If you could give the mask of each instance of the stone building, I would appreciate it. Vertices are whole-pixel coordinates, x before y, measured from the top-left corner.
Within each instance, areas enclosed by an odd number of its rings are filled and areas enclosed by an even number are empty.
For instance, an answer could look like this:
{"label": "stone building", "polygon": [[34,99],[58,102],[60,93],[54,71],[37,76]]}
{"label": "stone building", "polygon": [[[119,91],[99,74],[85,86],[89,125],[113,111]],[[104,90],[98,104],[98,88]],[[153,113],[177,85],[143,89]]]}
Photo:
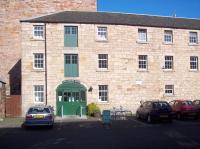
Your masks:
{"label": "stone building", "polygon": [[0,77],[7,82],[6,86],[7,90],[7,95],[20,95],[21,93],[21,37],[21,33],[20,20],[32,17],[44,15],[56,12],[67,10],[95,11],[96,11],[96,0],[40,0],[0,0]]}
{"label": "stone building", "polygon": [[61,115],[61,110],[64,115],[75,115],[80,114],[82,108],[92,102],[97,103],[101,109],[110,109],[121,106],[134,112],[138,106],[141,100],[153,100],[194,99],[200,99],[200,81],[200,75],[199,68],[200,46],[198,41],[198,37],[200,33],[200,20],[168,17],[127,14],[95,12],[81,12],[65,11],[50,15],[21,21],[22,39],[22,108],[24,113],[29,106],[36,104],[47,104],[55,107],[57,115]]}
{"label": "stone building", "polygon": [[6,92],[5,85],[6,83],[0,79],[0,120],[5,117],[5,106]]}

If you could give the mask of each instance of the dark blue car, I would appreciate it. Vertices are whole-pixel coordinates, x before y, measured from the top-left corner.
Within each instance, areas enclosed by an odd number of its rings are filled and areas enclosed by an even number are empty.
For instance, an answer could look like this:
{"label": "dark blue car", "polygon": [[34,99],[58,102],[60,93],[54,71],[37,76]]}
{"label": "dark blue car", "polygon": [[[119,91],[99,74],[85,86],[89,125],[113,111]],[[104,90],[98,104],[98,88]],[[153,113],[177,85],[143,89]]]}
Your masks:
{"label": "dark blue car", "polygon": [[143,103],[142,103],[138,109],[137,109],[136,113],[136,117],[139,119],[143,119],[147,121],[149,123],[150,123],[161,120],[166,120],[170,122],[172,121],[172,110],[168,102],[162,101],[147,101]]}
{"label": "dark blue car", "polygon": [[34,106],[29,108],[26,114],[26,116],[24,124],[25,127],[30,126],[46,126],[53,127],[54,121],[54,115],[52,107],[48,106]]}

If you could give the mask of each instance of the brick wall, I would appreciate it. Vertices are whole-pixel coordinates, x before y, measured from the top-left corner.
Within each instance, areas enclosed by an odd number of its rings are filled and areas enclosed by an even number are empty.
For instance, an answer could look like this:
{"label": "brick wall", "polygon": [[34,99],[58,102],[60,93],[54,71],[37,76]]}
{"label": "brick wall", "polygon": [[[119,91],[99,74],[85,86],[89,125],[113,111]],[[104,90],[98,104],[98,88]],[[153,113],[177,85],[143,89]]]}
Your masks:
{"label": "brick wall", "polygon": [[0,118],[4,118],[5,116],[5,102],[6,98],[5,89],[5,84],[1,84],[3,85],[0,87]]}
{"label": "brick wall", "polygon": [[21,66],[20,62],[21,56],[21,28],[19,20],[27,18],[34,17],[42,15],[59,11],[68,10],[94,11],[96,11],[96,0],[40,0],[0,0],[0,65],[0,75],[7,83],[6,87],[7,89],[7,94],[16,95],[21,94]]}

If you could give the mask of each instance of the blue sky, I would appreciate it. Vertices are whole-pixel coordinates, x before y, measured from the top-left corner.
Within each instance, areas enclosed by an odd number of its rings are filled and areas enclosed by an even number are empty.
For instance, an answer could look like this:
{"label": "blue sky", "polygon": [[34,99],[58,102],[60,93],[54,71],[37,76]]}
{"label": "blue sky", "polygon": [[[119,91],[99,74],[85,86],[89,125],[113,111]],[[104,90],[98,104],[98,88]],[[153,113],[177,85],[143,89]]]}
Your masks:
{"label": "blue sky", "polygon": [[177,17],[196,18],[200,19],[200,0],[97,0],[98,4],[98,11],[120,12],[130,13],[143,14],[156,15],[167,16],[171,16],[175,13]]}

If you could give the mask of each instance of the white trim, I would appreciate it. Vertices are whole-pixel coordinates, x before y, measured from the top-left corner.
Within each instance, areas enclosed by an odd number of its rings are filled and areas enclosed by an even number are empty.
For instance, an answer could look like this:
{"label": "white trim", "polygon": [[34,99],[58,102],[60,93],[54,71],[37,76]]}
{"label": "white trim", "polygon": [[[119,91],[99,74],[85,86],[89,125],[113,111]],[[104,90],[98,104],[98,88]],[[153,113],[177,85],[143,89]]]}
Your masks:
{"label": "white trim", "polygon": [[[108,27],[104,25],[96,25],[96,33],[95,31],[96,35],[96,41],[102,42],[101,41],[103,42],[108,41]],[[106,38],[99,37],[98,32],[98,28],[106,28]]]}
{"label": "white trim", "polygon": [[[46,98],[45,93],[45,85],[41,84],[34,84],[32,85],[33,89],[32,88],[33,92],[33,103],[36,104],[44,104],[45,102],[45,96]],[[35,98],[35,86],[43,86],[44,91],[42,92],[44,92],[43,97],[43,102],[39,101],[36,101]]]}
{"label": "white trim", "polygon": [[[32,29],[32,36],[34,40],[44,40],[44,36],[45,35],[44,31],[45,33],[44,24],[40,24],[42,23],[38,24],[33,24]],[[35,30],[34,26],[35,27],[36,26],[43,26],[43,33],[42,37],[35,36],[34,32]]]}
{"label": "white trim", "polygon": [[[38,71],[45,71],[45,54],[41,52],[34,52],[36,53],[32,53],[33,57],[32,61],[33,63],[33,70]],[[43,68],[39,68],[35,67],[35,54],[43,54]]]}

